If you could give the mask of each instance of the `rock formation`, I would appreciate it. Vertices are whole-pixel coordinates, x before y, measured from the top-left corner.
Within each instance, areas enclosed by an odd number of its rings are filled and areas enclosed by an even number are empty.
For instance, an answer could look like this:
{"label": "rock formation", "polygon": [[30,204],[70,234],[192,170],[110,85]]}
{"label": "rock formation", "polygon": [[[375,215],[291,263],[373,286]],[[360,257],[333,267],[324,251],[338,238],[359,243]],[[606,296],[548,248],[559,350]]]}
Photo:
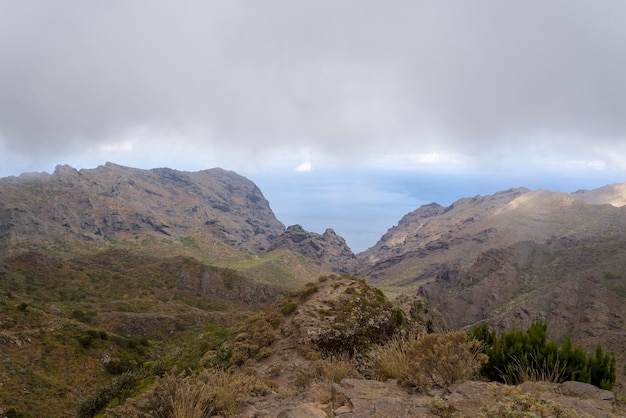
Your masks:
{"label": "rock formation", "polygon": [[108,163],[95,169],[76,170],[68,166],[58,166],[53,174],[25,175],[0,179],[0,242],[6,247],[25,240],[31,243],[78,240],[86,243],[131,237],[138,234],[177,238],[191,236],[199,236],[251,252],[265,251],[273,239],[284,231],[284,226],[277,220],[260,190],[249,180],[232,172],[220,169],[214,169],[197,172],[185,172],[164,168],[148,170],[135,169]]}
{"label": "rock formation", "polygon": [[293,225],[288,227],[286,231],[275,239],[270,246],[269,251],[280,249],[287,249],[303,256],[313,261],[317,264],[333,272],[343,274],[352,274],[356,271],[357,260],[354,254],[347,245],[344,239],[336,234],[333,229],[328,228],[322,235],[315,233],[306,231],[299,225]]}

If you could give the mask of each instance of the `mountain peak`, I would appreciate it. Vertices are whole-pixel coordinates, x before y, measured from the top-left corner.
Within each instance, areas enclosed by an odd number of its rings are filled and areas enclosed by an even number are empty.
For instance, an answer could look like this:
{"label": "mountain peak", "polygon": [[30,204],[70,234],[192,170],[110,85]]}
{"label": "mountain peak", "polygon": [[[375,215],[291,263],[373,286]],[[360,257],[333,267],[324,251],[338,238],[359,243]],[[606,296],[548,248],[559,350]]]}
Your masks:
{"label": "mountain peak", "polygon": [[[222,169],[197,172],[186,172],[165,168],[146,170],[127,167],[108,162],[103,166],[78,171],[67,165],[58,165],[52,175],[21,177],[0,182],[2,196],[0,222],[3,226],[1,239],[6,242],[5,238],[14,243],[28,238],[37,241],[72,240],[104,244],[107,239],[136,239],[143,234],[161,239],[167,237],[179,239],[190,236],[203,237],[251,252],[261,252],[268,248],[272,240],[284,231],[284,225],[277,220],[267,201],[257,186],[245,177]],[[29,186],[27,191],[22,184],[27,181]]]}

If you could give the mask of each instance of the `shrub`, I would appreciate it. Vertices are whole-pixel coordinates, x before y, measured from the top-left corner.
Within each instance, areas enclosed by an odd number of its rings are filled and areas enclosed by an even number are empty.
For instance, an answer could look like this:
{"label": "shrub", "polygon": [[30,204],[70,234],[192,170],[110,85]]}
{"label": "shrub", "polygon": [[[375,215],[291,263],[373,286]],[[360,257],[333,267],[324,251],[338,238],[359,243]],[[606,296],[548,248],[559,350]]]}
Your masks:
{"label": "shrub", "polygon": [[182,417],[189,418],[215,416],[234,416],[245,397],[267,395],[272,390],[256,377],[242,374],[231,374],[225,371],[213,370],[206,370],[197,375],[166,375],[157,381],[153,389],[147,393],[142,401],[130,406],[131,411],[126,411],[128,415],[143,417]]}
{"label": "shrub", "polygon": [[555,417],[576,417],[579,415],[574,411],[554,401],[541,399],[541,393],[524,393],[521,387],[517,386],[500,386],[492,383],[489,387],[489,393],[481,408],[480,415],[481,418],[522,417],[542,417],[546,416]]}
{"label": "shrub", "polygon": [[295,375],[294,386],[299,390],[304,390],[317,383],[338,383],[345,378],[360,378],[361,376],[351,362],[346,359],[331,359],[319,359],[311,362],[307,366],[297,370]]}
{"label": "shrub", "polygon": [[86,324],[90,324],[94,321],[93,320],[97,315],[95,311],[88,310],[86,312],[79,309],[75,310],[73,310],[71,315],[73,319],[77,320]]}
{"label": "shrub", "polygon": [[79,405],[77,415],[80,418],[89,418],[94,416],[104,409],[112,400],[118,397],[122,397],[124,398],[130,394],[135,387],[136,383],[142,376],[135,372],[127,372],[116,378],[107,386],[99,388],[95,395],[82,401]]}
{"label": "shrub", "polygon": [[393,378],[401,378],[403,374],[407,369],[409,358],[408,346],[411,344],[404,338],[398,337],[394,337],[384,344],[374,347],[370,352],[368,357],[369,361],[369,372],[374,379],[381,380],[385,380]]}
{"label": "shrub", "polygon": [[310,283],[306,283],[304,289],[299,292],[299,296],[301,301],[304,301],[317,292],[318,292],[319,288],[318,287],[315,283],[309,282]]}
{"label": "shrub", "polygon": [[476,376],[481,366],[487,361],[487,357],[480,352],[481,346],[478,341],[469,339],[465,332],[459,331],[454,333],[440,334],[427,334],[417,339],[393,339],[384,345],[373,350],[370,354],[370,368],[372,375],[380,379],[393,378],[399,378],[410,384],[420,388],[436,386],[441,387],[446,387],[458,380],[471,378]]}
{"label": "shrub", "polygon": [[122,359],[120,360],[110,360],[105,364],[105,368],[110,374],[115,375],[120,375],[127,372],[137,370],[140,366],[136,359]]}
{"label": "shrub", "polygon": [[490,380],[513,384],[529,381],[545,380],[559,383],[568,380],[574,380],[592,384],[606,390],[611,390],[616,378],[616,362],[615,355],[604,353],[599,343],[594,354],[587,355],[581,347],[573,346],[570,339],[566,339],[561,347],[555,342],[547,340],[547,324],[536,322],[527,331],[517,330],[502,332],[498,338],[495,331],[486,324],[477,327],[469,334],[474,338],[483,342],[485,354],[490,358],[486,365],[481,369],[481,373]]}
{"label": "shrub", "polygon": [[295,310],[297,307],[297,303],[293,302],[287,302],[280,308],[280,312],[284,315],[288,315],[295,311]]}
{"label": "shrub", "polygon": [[430,412],[439,417],[446,418],[455,418],[459,417],[462,418],[464,415],[453,407],[447,404],[445,400],[439,396],[435,396],[429,401],[428,406]]}

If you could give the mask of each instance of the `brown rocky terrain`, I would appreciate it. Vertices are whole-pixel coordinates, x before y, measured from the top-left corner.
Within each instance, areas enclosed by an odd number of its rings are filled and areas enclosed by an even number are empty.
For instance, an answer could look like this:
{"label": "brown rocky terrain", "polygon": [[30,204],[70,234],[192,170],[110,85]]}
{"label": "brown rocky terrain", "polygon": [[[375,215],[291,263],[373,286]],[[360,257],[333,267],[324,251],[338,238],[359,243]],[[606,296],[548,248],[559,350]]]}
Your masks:
{"label": "brown rocky terrain", "polygon": [[267,248],[272,240],[284,231],[284,227],[275,217],[261,191],[250,181],[232,172],[220,169],[214,169],[191,173],[164,168],[148,170],[135,169],[108,163],[95,169],[76,170],[68,166],[58,166],[53,174],[30,174],[0,179],[0,241],[5,248],[23,241],[50,244],[58,240],[103,243],[108,239],[128,238],[134,235],[178,238],[192,236],[223,243],[248,251],[259,252]]}
{"label": "brown rocky terrain", "polygon": [[333,229],[328,228],[322,235],[315,233],[306,231],[299,225],[288,226],[286,231],[275,239],[272,243],[268,251],[284,248],[302,255],[327,270],[335,273],[344,274],[354,274],[357,266],[357,258],[347,245],[344,239],[336,234]]}
{"label": "brown rocky terrain", "polygon": [[598,342],[617,355],[619,371],[626,362],[623,348],[626,344],[625,306],[626,302],[626,207],[620,206],[626,198],[626,184],[618,184],[591,191],[581,191],[571,194],[523,189],[512,189],[487,196],[461,199],[446,208],[436,204],[426,205],[407,215],[373,247],[358,255],[360,262],[359,274],[371,283],[393,286],[408,291],[415,289],[430,304],[442,313],[453,329],[466,328],[485,321],[499,329],[525,329],[534,321],[546,322],[552,338],[560,340],[568,336],[591,351]]}
{"label": "brown rocky terrain", "polygon": [[[307,347],[324,355],[338,355],[347,347],[364,347],[395,335],[401,318],[412,318],[419,332],[448,329],[467,328],[484,321],[501,329],[525,328],[534,321],[547,321],[550,337],[559,341],[568,336],[591,351],[599,341],[618,358],[618,383],[623,377],[626,303],[626,183],[570,194],[520,188],[459,200],[446,208],[433,202],[406,215],[371,248],[356,256],[332,228],[321,234],[308,232],[298,225],[286,228],[276,219],[260,190],[249,180],[220,168],[193,173],[167,169],[139,170],[108,163],[91,171],[59,166],[53,174],[29,174],[0,180],[0,348],[8,355],[0,375],[5,388],[25,387],[43,401],[57,395],[62,405],[72,405],[112,377],[101,369],[108,359],[141,362],[164,356],[170,364],[197,367],[194,359],[211,350],[238,321],[308,281],[331,272],[352,274],[401,297],[392,303],[379,291],[354,278],[315,282],[297,293],[289,293],[277,333],[269,332],[273,319],[251,334],[273,338],[269,353],[253,365],[256,376],[276,383],[275,394],[250,400],[244,416],[431,416],[439,405],[473,417],[482,406],[476,399],[493,390],[479,382],[470,382],[431,393],[414,394],[394,381],[346,380],[324,388],[343,402],[322,402],[317,386],[296,395],[288,390],[299,370],[309,367],[315,358]],[[523,387],[517,395],[554,399],[586,416],[611,416],[611,400],[603,393],[562,386]],[[60,355],[68,365],[66,373],[51,362]],[[39,404],[24,396],[18,405],[36,408]],[[136,342],[159,341],[148,350]],[[246,354],[259,348],[250,342]],[[184,348],[171,346],[184,340]]]}
{"label": "brown rocky terrain", "polygon": [[[261,358],[248,358],[235,372],[254,374],[273,388],[270,393],[245,398],[233,416],[250,418],[257,417],[321,417],[470,417],[477,416],[496,417],[519,413],[524,410],[548,416],[617,417],[623,412],[616,403],[614,394],[580,382],[551,383],[529,382],[516,386],[469,380],[459,381],[446,387],[419,389],[396,379],[381,381],[363,377],[360,373],[368,371],[366,358],[350,354],[365,352],[374,345],[384,343],[390,337],[404,333],[427,333],[427,322],[435,323],[436,331],[445,331],[445,325],[437,312],[430,310],[419,297],[404,297],[390,302],[377,290],[354,278],[329,276],[288,295],[236,332],[230,344],[244,344],[258,329],[259,323],[272,322],[276,327]],[[104,412],[106,416],[119,417],[137,414],[146,404],[138,398]],[[397,311],[403,312],[404,322],[397,322]],[[349,376],[334,381],[332,374]],[[348,370],[349,361],[357,367]],[[208,358],[216,358],[214,352],[208,354]]]}
{"label": "brown rocky terrain", "polygon": [[[360,261],[359,276],[366,277],[373,283],[397,285],[405,285],[424,282],[434,278],[443,265],[454,262],[466,267],[474,262],[479,254],[490,249],[504,248],[522,241],[541,243],[556,239],[574,242],[585,242],[609,239],[619,239],[626,236],[626,209],[605,204],[590,204],[572,194],[539,190],[534,192],[520,187],[491,195],[460,199],[446,208],[436,204],[425,205],[406,215],[372,247],[358,255]],[[612,201],[616,198],[611,194]]]}
{"label": "brown rocky terrain", "polygon": [[[276,394],[258,398],[248,398],[237,416],[241,418],[268,417],[293,418],[324,418],[333,417],[356,418],[376,418],[395,417],[402,418],[466,417],[487,416],[493,417],[508,416],[573,416],[589,418],[615,418],[623,415],[624,411],[615,407],[614,394],[580,382],[550,383],[527,383],[514,387],[479,381],[462,381],[445,388],[421,394],[411,393],[401,386],[397,380],[380,381],[359,379],[345,379],[340,382],[319,386],[298,396],[283,396]],[[524,403],[538,405],[536,409],[524,415],[520,410]],[[496,402],[512,405],[509,409],[493,407]]]}

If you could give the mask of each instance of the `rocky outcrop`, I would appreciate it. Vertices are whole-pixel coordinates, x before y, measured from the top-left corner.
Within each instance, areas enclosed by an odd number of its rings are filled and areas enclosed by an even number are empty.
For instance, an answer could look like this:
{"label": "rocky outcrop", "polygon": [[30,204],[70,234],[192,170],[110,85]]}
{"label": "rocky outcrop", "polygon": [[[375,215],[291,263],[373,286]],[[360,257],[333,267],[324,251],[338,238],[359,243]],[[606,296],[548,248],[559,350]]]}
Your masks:
{"label": "rocky outcrop", "polygon": [[149,236],[160,238],[176,238],[193,236],[224,243],[230,246],[252,252],[264,252],[274,239],[284,231],[284,227],[275,217],[267,201],[256,185],[249,180],[232,172],[217,168],[196,172],[185,172],[165,168],[141,170],[108,163],[95,169],[77,170],[68,166],[58,166],[52,174],[25,175],[0,179],[0,244],[5,248],[22,241],[28,241],[32,243],[61,241],[104,242],[108,239],[122,239],[130,237]]}
{"label": "rocky outcrop", "polygon": [[354,274],[356,269],[357,261],[356,257],[347,245],[344,239],[336,234],[333,229],[328,228],[322,235],[315,233],[306,231],[301,225],[293,225],[288,227],[286,231],[275,239],[270,246],[269,251],[281,249],[287,249],[303,256],[313,261],[317,264],[333,272],[343,274]]}
{"label": "rocky outcrop", "polygon": [[345,379],[337,384],[318,385],[306,393],[293,397],[274,395],[246,399],[237,417],[277,417],[292,418],[317,417],[321,418],[334,417],[356,418],[383,417],[430,417],[453,416],[463,417],[488,416],[536,416],[572,416],[606,418],[622,416],[623,411],[616,409],[614,394],[581,382],[567,382],[560,384],[541,382],[530,382],[514,387],[492,383],[473,381],[458,382],[447,388],[420,394],[411,393],[401,386],[396,379],[384,382],[355,379]]}

